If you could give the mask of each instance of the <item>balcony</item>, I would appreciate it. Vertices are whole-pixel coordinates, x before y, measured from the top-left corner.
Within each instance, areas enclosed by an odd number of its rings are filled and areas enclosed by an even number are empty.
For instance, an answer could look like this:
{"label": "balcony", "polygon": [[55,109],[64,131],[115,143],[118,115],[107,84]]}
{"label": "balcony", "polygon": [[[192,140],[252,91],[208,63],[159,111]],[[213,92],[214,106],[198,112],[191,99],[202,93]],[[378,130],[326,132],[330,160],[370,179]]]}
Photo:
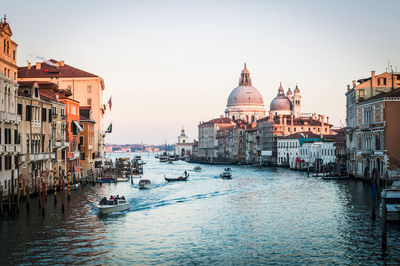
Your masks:
{"label": "balcony", "polygon": [[41,127],[41,123],[37,121],[32,121],[31,123],[32,127]]}
{"label": "balcony", "polygon": [[36,154],[30,154],[29,157],[30,161],[40,161],[44,160],[55,159],[55,153],[40,153]]}
{"label": "balcony", "polygon": [[17,123],[21,123],[22,119],[21,115],[17,115],[16,120]]}
{"label": "balcony", "polygon": [[0,114],[0,119],[1,121],[5,121],[7,118],[7,113],[3,111],[1,111]]}
{"label": "balcony", "polygon": [[58,114],[56,113],[54,113],[52,114],[53,118],[57,118],[58,116]]}
{"label": "balcony", "polygon": [[54,147],[58,148],[62,146],[62,143],[59,141],[58,141],[54,143]]}
{"label": "balcony", "polygon": [[371,126],[370,124],[361,124],[360,127],[361,130],[370,130]]}
{"label": "balcony", "polygon": [[3,121],[11,123],[20,123],[21,121],[21,116],[14,113],[12,113],[1,111],[0,114],[0,121]]}
{"label": "balcony", "polygon": [[15,150],[14,146],[11,144],[6,144],[5,147],[6,152],[14,152]]}
{"label": "balcony", "polygon": [[5,145],[2,145],[1,143],[0,148],[0,152],[5,152]]}
{"label": "balcony", "polygon": [[20,153],[21,151],[21,145],[17,144],[19,145],[15,145],[15,152],[16,152]]}
{"label": "balcony", "polygon": [[61,140],[61,147],[69,148],[69,143],[68,142],[63,140],[62,142]]}

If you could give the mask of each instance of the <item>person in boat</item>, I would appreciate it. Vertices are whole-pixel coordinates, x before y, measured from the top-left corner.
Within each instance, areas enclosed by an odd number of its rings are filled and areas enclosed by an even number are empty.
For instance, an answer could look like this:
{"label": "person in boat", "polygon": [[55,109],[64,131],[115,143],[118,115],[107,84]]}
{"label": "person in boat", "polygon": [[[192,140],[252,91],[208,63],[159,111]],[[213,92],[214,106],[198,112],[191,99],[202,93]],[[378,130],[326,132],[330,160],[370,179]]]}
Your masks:
{"label": "person in boat", "polygon": [[103,197],[100,202],[100,205],[103,205],[107,200],[107,198],[105,197]]}
{"label": "person in boat", "polygon": [[120,198],[123,200],[125,200],[125,197],[123,196]]}
{"label": "person in boat", "polygon": [[187,171],[185,169],[184,174],[184,176],[187,176]]}
{"label": "person in boat", "polygon": [[110,200],[114,200],[114,196],[112,195],[111,194]]}
{"label": "person in boat", "polygon": [[117,194],[116,199],[120,199],[119,194],[118,196]]}

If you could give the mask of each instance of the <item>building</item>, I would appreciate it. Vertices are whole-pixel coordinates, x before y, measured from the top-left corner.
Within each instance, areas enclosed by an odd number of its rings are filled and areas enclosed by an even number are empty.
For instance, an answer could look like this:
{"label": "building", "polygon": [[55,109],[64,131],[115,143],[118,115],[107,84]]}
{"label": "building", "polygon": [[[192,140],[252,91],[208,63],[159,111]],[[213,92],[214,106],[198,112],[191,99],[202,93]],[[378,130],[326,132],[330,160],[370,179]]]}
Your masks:
{"label": "building", "polygon": [[57,178],[61,177],[64,178],[67,176],[67,161],[66,157],[68,145],[65,135],[66,125],[65,104],[59,101],[57,96],[55,95],[54,91],[57,91],[57,85],[53,83],[43,83],[39,85],[39,91],[41,99],[51,103],[52,129],[51,140],[53,151],[55,154],[55,160],[53,160],[53,170],[56,168]]}
{"label": "building", "polygon": [[17,67],[16,63],[17,49],[17,45],[11,38],[13,34],[5,16],[4,19],[0,21],[0,99],[1,97],[0,106],[0,190],[6,195],[11,192],[12,193],[16,191],[17,183],[17,179],[19,175],[18,164],[19,164],[18,157],[21,150],[19,133],[18,128],[21,121],[21,114],[18,114],[17,105],[18,86],[17,81]]}
{"label": "building", "polygon": [[266,113],[262,96],[256,88],[252,86],[252,82],[250,78],[250,74],[245,64],[244,68],[241,73],[241,76],[239,82],[239,86],[234,89],[229,95],[225,112],[225,117],[235,120],[239,119],[243,120],[247,122],[253,122],[264,117]]}
{"label": "building", "polygon": [[[400,87],[400,73],[393,73],[385,72],[375,76],[375,71],[371,71],[371,77],[361,79],[354,81],[352,86],[348,85],[346,94],[346,135],[347,157],[347,169],[350,175],[355,175],[371,179],[372,173],[381,177],[387,173],[388,176],[395,175],[397,165],[395,159],[390,161],[393,164],[389,165],[388,154],[390,153],[392,158],[396,157],[396,151],[393,151],[393,145],[387,145],[385,135],[387,134],[386,129],[390,131],[396,126],[392,124],[387,125],[386,119],[394,119],[393,114],[387,111],[396,107],[396,100],[389,100],[397,97],[389,97],[386,93],[392,93],[396,95],[395,89]],[[390,152],[384,149],[391,148]],[[393,142],[394,136],[391,136]]]}
{"label": "building", "polygon": [[178,137],[178,141],[176,145],[175,146],[175,154],[179,156],[179,158],[183,159],[187,159],[191,157],[192,153],[192,149],[194,142],[189,142],[189,138],[186,134],[184,129],[183,127],[180,134]]}
{"label": "building", "polygon": [[400,88],[381,93],[356,103],[356,112],[357,116],[355,128],[353,132],[356,142],[354,172],[357,176],[361,176],[367,179],[380,177],[381,178],[386,177],[390,178],[400,176],[400,140],[399,136],[400,128],[400,122],[398,116],[400,113]]}
{"label": "building", "polygon": [[44,171],[53,171],[53,160],[55,160],[55,154],[53,150],[52,133],[53,120],[52,111],[52,102],[48,98],[40,96],[39,89],[40,85],[36,82],[20,82],[18,92],[18,112],[22,117],[22,121],[19,126],[21,149],[19,156],[19,162],[20,172],[29,172],[31,175],[31,182],[34,191],[38,191],[43,181],[47,187],[53,184],[52,178],[48,175],[46,180],[41,178]]}
{"label": "building", "polygon": [[246,144],[246,163],[251,164],[257,164],[259,161],[260,154],[259,145],[259,137],[257,133],[257,124],[255,123],[251,123],[247,128],[245,134],[246,134],[245,138]]}
{"label": "building", "polygon": [[299,153],[299,157],[300,161],[305,163],[307,165],[314,166],[315,171],[321,171],[323,165],[331,164],[336,162],[335,149],[334,141],[327,139],[321,139],[317,141],[313,140],[309,141],[304,141],[300,148]]}
{"label": "building", "polygon": [[[71,66],[62,61],[59,62],[52,59],[45,62],[38,62],[33,66],[28,62],[28,66],[18,68],[18,81],[35,81],[44,82],[44,81],[56,83],[60,90],[66,90],[72,93],[71,99],[80,103],[80,106],[91,106],[92,114],[92,118],[95,122],[94,143],[93,147],[95,155],[95,160],[102,160],[104,157],[104,140],[105,134],[102,128],[102,117],[105,110],[105,106],[102,101],[103,90],[105,89],[103,78]],[[76,121],[80,121],[78,117]]]}
{"label": "building", "polygon": [[292,168],[298,168],[296,169],[303,168],[301,164],[302,160],[300,153],[300,149],[305,142],[312,143],[320,140],[320,136],[310,132],[299,132],[283,137],[277,139],[277,162],[278,166],[284,166]]}
{"label": "building", "polygon": [[218,155],[218,151],[217,132],[218,130],[225,129],[234,125],[234,122],[229,118],[220,117],[222,118],[213,119],[207,122],[201,122],[198,126],[198,133],[199,139],[197,149],[198,157],[197,157],[200,161],[213,163]]}
{"label": "building", "polygon": [[94,147],[95,125],[95,121],[91,119],[92,115],[91,110],[91,106],[84,106],[80,108],[80,124],[84,130],[80,134],[80,139],[79,143],[80,149],[80,166],[85,177],[88,172],[94,172],[95,168],[94,154],[95,152]]}

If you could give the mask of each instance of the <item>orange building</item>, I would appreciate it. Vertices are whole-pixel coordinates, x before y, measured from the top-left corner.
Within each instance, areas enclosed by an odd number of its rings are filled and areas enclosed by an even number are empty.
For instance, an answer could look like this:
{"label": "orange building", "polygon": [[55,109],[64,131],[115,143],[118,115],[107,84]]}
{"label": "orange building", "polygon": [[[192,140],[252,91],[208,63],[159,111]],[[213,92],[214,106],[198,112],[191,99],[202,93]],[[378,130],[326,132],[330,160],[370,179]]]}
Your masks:
{"label": "orange building", "polygon": [[80,118],[79,109],[79,102],[75,100],[65,97],[60,97],[59,101],[65,104],[66,116],[66,139],[70,145],[67,150],[68,166],[70,170],[71,174],[71,178],[75,181],[80,178],[80,154],[79,149],[80,133],[83,129],[79,123]]}
{"label": "orange building", "polygon": [[94,148],[95,126],[96,122],[92,119],[91,106],[81,106],[80,109],[80,123],[82,126],[83,130],[80,135],[80,144],[79,142],[80,150],[80,164],[84,172],[93,171],[95,167],[94,158],[95,152]]}

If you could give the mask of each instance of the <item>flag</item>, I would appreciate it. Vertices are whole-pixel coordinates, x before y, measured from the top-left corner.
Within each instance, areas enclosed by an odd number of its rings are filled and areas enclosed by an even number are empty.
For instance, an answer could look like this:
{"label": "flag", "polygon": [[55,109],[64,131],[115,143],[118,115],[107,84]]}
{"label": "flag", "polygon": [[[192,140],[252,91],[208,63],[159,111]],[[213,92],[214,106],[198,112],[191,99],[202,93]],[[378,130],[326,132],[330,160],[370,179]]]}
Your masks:
{"label": "flag", "polygon": [[110,123],[110,124],[105,132],[106,133],[112,133],[112,123]]}
{"label": "flag", "polygon": [[108,102],[110,111],[111,111],[112,103],[112,99],[110,95],[110,98]]}

